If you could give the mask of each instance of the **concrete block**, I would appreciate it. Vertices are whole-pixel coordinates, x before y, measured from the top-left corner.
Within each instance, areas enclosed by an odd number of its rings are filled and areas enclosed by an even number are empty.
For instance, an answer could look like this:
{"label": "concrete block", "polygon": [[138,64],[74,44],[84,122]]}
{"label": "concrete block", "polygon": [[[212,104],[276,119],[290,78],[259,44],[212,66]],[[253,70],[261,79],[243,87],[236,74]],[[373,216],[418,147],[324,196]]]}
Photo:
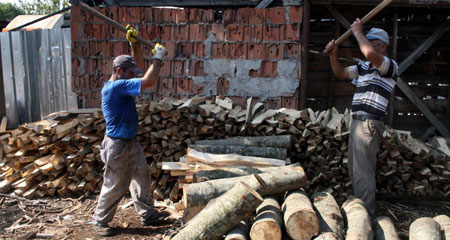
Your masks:
{"label": "concrete block", "polygon": [[224,77],[219,77],[217,80],[217,95],[220,96],[224,96],[228,95],[228,91],[230,84],[230,82]]}
{"label": "concrete block", "polygon": [[200,60],[190,60],[189,63],[189,76],[204,76],[204,62]]}

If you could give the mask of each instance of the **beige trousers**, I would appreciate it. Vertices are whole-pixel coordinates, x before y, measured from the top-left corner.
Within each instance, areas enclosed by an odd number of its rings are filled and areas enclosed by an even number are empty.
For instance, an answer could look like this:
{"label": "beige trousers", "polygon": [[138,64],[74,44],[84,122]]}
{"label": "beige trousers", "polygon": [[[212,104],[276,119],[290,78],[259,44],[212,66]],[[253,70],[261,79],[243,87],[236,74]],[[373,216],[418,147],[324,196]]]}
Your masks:
{"label": "beige trousers", "polygon": [[141,217],[142,222],[148,218],[153,209],[153,203],[151,189],[151,178],[150,174],[143,151],[139,143],[136,139],[126,140],[120,139],[116,139],[105,136],[102,145],[100,152],[101,156],[101,160],[105,163],[105,168],[102,188],[98,200],[97,207],[93,216],[93,220],[98,223],[106,224],[112,220],[114,216],[119,203],[121,199],[129,189],[135,206],[136,211]]}
{"label": "beige trousers", "polygon": [[377,155],[381,142],[384,129],[384,123],[380,121],[367,119],[363,121],[357,120],[352,120],[350,134],[348,150],[348,167],[355,197],[359,198],[364,201],[366,207],[371,217],[374,217],[375,211],[376,175],[376,167]]}

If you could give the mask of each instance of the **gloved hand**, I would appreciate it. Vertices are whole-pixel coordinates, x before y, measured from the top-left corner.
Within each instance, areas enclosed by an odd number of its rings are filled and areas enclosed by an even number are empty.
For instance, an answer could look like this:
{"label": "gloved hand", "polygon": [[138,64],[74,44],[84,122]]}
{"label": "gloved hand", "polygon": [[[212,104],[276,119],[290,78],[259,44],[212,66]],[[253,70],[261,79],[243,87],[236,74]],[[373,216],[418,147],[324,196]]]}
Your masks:
{"label": "gloved hand", "polygon": [[158,59],[160,59],[161,60],[163,56],[164,56],[167,51],[167,49],[162,45],[158,43],[157,43],[152,51],[153,57],[153,58]]}
{"label": "gloved hand", "polygon": [[126,27],[127,30],[128,28],[126,35],[126,39],[132,44],[134,44],[138,42],[139,40],[137,38],[139,34],[139,32],[128,24]]}

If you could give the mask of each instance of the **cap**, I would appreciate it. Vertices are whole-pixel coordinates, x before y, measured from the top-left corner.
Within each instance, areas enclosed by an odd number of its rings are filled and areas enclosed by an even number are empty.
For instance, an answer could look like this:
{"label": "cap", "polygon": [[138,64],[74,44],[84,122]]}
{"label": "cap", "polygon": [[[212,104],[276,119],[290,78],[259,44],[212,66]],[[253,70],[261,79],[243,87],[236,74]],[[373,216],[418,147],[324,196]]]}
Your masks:
{"label": "cap", "polygon": [[118,55],[113,61],[113,66],[114,68],[118,67],[130,69],[130,71],[131,71],[136,74],[142,74],[143,72],[142,70],[138,68],[134,59],[129,55]]}
{"label": "cap", "polygon": [[387,32],[382,29],[378,28],[371,28],[369,32],[366,34],[366,38],[370,40],[379,40],[383,42],[387,45],[389,45],[389,37],[387,33]]}

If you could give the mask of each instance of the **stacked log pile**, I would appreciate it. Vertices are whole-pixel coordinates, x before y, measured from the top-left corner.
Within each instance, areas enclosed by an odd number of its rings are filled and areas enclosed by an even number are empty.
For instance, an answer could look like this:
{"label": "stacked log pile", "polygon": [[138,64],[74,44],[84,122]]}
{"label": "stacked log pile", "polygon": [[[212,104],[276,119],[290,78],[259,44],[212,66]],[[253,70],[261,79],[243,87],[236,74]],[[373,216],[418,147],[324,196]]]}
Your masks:
{"label": "stacked log pile", "polygon": [[[160,101],[141,104],[137,106],[139,117],[139,130],[137,138],[141,143],[149,163],[152,176],[155,180],[152,187],[156,198],[170,197],[174,201],[180,199],[182,186],[193,176],[180,176],[181,172],[164,170],[162,162],[179,162],[190,145],[195,149],[213,148],[205,143],[199,144],[198,140],[224,139],[235,136],[258,136],[291,135],[293,139],[293,146],[287,153],[286,163],[302,163],[310,185],[304,189],[309,193],[325,191],[330,193],[341,201],[345,200],[351,191],[351,186],[347,171],[347,144],[349,133],[350,116],[349,112],[342,114],[333,109],[321,112],[312,110],[274,109],[264,110],[264,105],[250,101],[246,109],[237,106],[230,100],[217,98],[213,101],[206,98],[197,96],[190,99],[178,100],[167,98]],[[0,189],[13,188],[17,194],[29,197],[58,194],[63,196],[88,193],[98,191],[101,184],[103,166],[98,155],[99,149],[104,133],[105,123],[100,112],[73,114],[46,122],[26,124],[17,129],[0,133]],[[434,147],[422,143],[405,134],[387,128],[379,154],[377,173],[378,193],[398,193],[402,195],[443,197],[450,195],[450,167],[448,163],[450,152],[442,139],[437,139]]]}

